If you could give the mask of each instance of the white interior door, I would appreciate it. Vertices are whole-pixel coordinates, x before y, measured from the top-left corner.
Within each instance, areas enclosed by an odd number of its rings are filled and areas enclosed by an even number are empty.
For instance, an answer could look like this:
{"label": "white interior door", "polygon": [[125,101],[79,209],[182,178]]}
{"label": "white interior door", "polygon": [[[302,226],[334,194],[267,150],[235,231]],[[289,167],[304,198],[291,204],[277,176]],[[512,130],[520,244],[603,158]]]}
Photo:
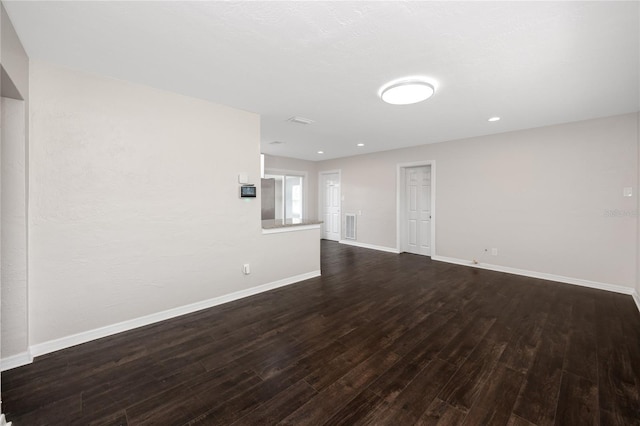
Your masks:
{"label": "white interior door", "polygon": [[430,166],[409,167],[405,169],[404,213],[405,223],[403,227],[403,251],[421,255],[431,255],[431,172]]}
{"label": "white interior door", "polygon": [[329,240],[340,241],[341,222],[340,203],[340,177],[339,173],[327,173],[322,175],[322,218],[323,222],[322,231],[322,238]]}

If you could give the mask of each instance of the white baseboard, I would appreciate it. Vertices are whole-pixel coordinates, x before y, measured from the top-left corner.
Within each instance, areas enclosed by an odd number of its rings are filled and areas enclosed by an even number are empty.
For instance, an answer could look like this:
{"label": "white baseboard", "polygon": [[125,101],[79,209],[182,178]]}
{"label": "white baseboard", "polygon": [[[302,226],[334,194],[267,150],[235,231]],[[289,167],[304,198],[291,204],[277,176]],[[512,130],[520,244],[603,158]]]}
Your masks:
{"label": "white baseboard", "polygon": [[453,258],[441,256],[432,256],[432,260],[440,261],[450,263],[494,271],[501,272],[559,282],[619,293],[632,295],[636,292],[633,288],[617,285],[586,280],[546,273],[525,270],[509,267],[484,263],[474,264],[473,262],[462,259]]}
{"label": "white baseboard", "polygon": [[3,358],[0,361],[0,371],[4,371],[8,370],[25,365],[29,364],[33,361],[33,357],[29,350],[18,354]]}
{"label": "white baseboard", "polygon": [[11,426],[12,424],[12,422],[6,422],[5,416],[4,414],[0,414],[0,426]]}
{"label": "white baseboard", "polygon": [[339,243],[342,244],[354,246],[364,248],[397,254],[400,253],[398,249],[389,247],[375,245],[348,240],[339,240]]}
{"label": "white baseboard", "polygon": [[634,290],[632,294],[632,296],[635,302],[636,306],[640,312],[640,297],[638,293]]}
{"label": "white baseboard", "polygon": [[32,358],[66,348],[133,329],[209,308],[295,283],[320,276],[321,272],[317,270],[308,273],[302,274],[265,284],[218,297],[206,300],[129,320],[92,330],[34,345],[30,347],[30,359],[22,358],[22,364],[12,358],[1,361],[2,371],[32,362]]}
{"label": "white baseboard", "polygon": [[[586,280],[546,273],[525,270],[509,267],[484,263],[475,264],[471,261],[455,258],[434,255],[430,257],[433,260],[494,271],[507,273],[535,278],[564,283],[608,291],[630,295],[632,295],[638,309],[640,312],[640,298],[634,288],[617,285]],[[339,243],[349,245],[376,250],[398,254],[401,252],[398,249],[374,245],[348,240],[340,240]]]}

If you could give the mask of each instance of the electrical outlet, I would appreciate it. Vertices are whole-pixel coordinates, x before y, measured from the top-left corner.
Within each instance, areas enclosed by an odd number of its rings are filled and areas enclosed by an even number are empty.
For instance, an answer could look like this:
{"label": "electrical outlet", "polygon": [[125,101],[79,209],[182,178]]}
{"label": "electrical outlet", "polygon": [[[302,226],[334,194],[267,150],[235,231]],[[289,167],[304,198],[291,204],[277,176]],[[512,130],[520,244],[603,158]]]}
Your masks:
{"label": "electrical outlet", "polygon": [[496,248],[492,248],[491,250],[491,254],[494,256],[498,256],[498,249]]}

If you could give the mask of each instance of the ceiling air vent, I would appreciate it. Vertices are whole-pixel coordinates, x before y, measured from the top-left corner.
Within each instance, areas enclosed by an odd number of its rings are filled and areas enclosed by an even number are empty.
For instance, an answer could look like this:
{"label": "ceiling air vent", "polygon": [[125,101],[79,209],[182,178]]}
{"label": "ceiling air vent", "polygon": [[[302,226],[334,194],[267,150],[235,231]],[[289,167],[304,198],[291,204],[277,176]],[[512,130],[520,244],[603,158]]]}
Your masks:
{"label": "ceiling air vent", "polygon": [[292,116],[294,117],[290,117],[287,121],[295,123],[307,125],[313,123],[314,121],[310,119],[304,117],[296,116]]}

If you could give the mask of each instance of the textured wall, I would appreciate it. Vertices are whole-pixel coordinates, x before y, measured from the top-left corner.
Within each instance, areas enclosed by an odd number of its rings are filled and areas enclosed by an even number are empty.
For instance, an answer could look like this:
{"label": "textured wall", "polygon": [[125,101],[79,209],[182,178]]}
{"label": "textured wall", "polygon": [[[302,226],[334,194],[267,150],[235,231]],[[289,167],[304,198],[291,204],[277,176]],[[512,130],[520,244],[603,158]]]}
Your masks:
{"label": "textured wall", "polygon": [[2,207],[1,222],[1,241],[2,287],[1,292],[2,314],[1,329],[2,343],[1,352],[2,358],[26,352],[28,345],[27,292],[26,213],[25,146],[24,101],[2,98],[2,143],[1,166],[2,173],[1,186]]}
{"label": "textured wall", "polygon": [[[438,255],[466,260],[481,258],[483,262],[519,269],[630,287],[635,287],[637,258],[636,239],[638,223],[636,216],[616,213],[636,210],[637,200],[621,196],[623,187],[636,185],[638,177],[638,114],[618,116],[403,149],[322,162],[318,164],[318,169],[342,169],[343,212],[363,210],[358,219],[358,240],[363,243],[396,248],[396,182],[397,164],[425,160],[436,160],[436,251]],[[499,256],[482,257],[486,247],[498,248]]]}
{"label": "textured wall", "polygon": [[1,307],[1,348],[0,352],[2,359],[16,354],[27,360],[28,341],[27,240],[26,218],[28,201],[27,196],[26,174],[28,168],[27,159],[29,79],[28,72],[29,60],[4,9],[4,5],[0,5],[1,30],[0,57],[3,73],[2,95],[24,100],[2,99],[2,160],[0,171],[2,185],[1,196],[2,200],[0,233],[1,259],[2,274],[0,279]]}
{"label": "textured wall", "polygon": [[[30,191],[30,296],[31,344],[36,344],[238,291],[319,269],[318,230],[278,235],[262,235],[259,200],[239,199],[238,173],[246,172],[255,184],[260,179],[259,116],[184,96],[35,62],[31,69],[32,121]],[[252,275],[244,276],[241,272],[242,263],[252,264]]]}
{"label": "textured wall", "polygon": [[25,51],[5,10],[4,5],[0,4],[0,15],[2,32],[0,46],[0,60],[4,69],[24,100],[28,98],[29,82],[28,68],[29,64],[29,60]]}

